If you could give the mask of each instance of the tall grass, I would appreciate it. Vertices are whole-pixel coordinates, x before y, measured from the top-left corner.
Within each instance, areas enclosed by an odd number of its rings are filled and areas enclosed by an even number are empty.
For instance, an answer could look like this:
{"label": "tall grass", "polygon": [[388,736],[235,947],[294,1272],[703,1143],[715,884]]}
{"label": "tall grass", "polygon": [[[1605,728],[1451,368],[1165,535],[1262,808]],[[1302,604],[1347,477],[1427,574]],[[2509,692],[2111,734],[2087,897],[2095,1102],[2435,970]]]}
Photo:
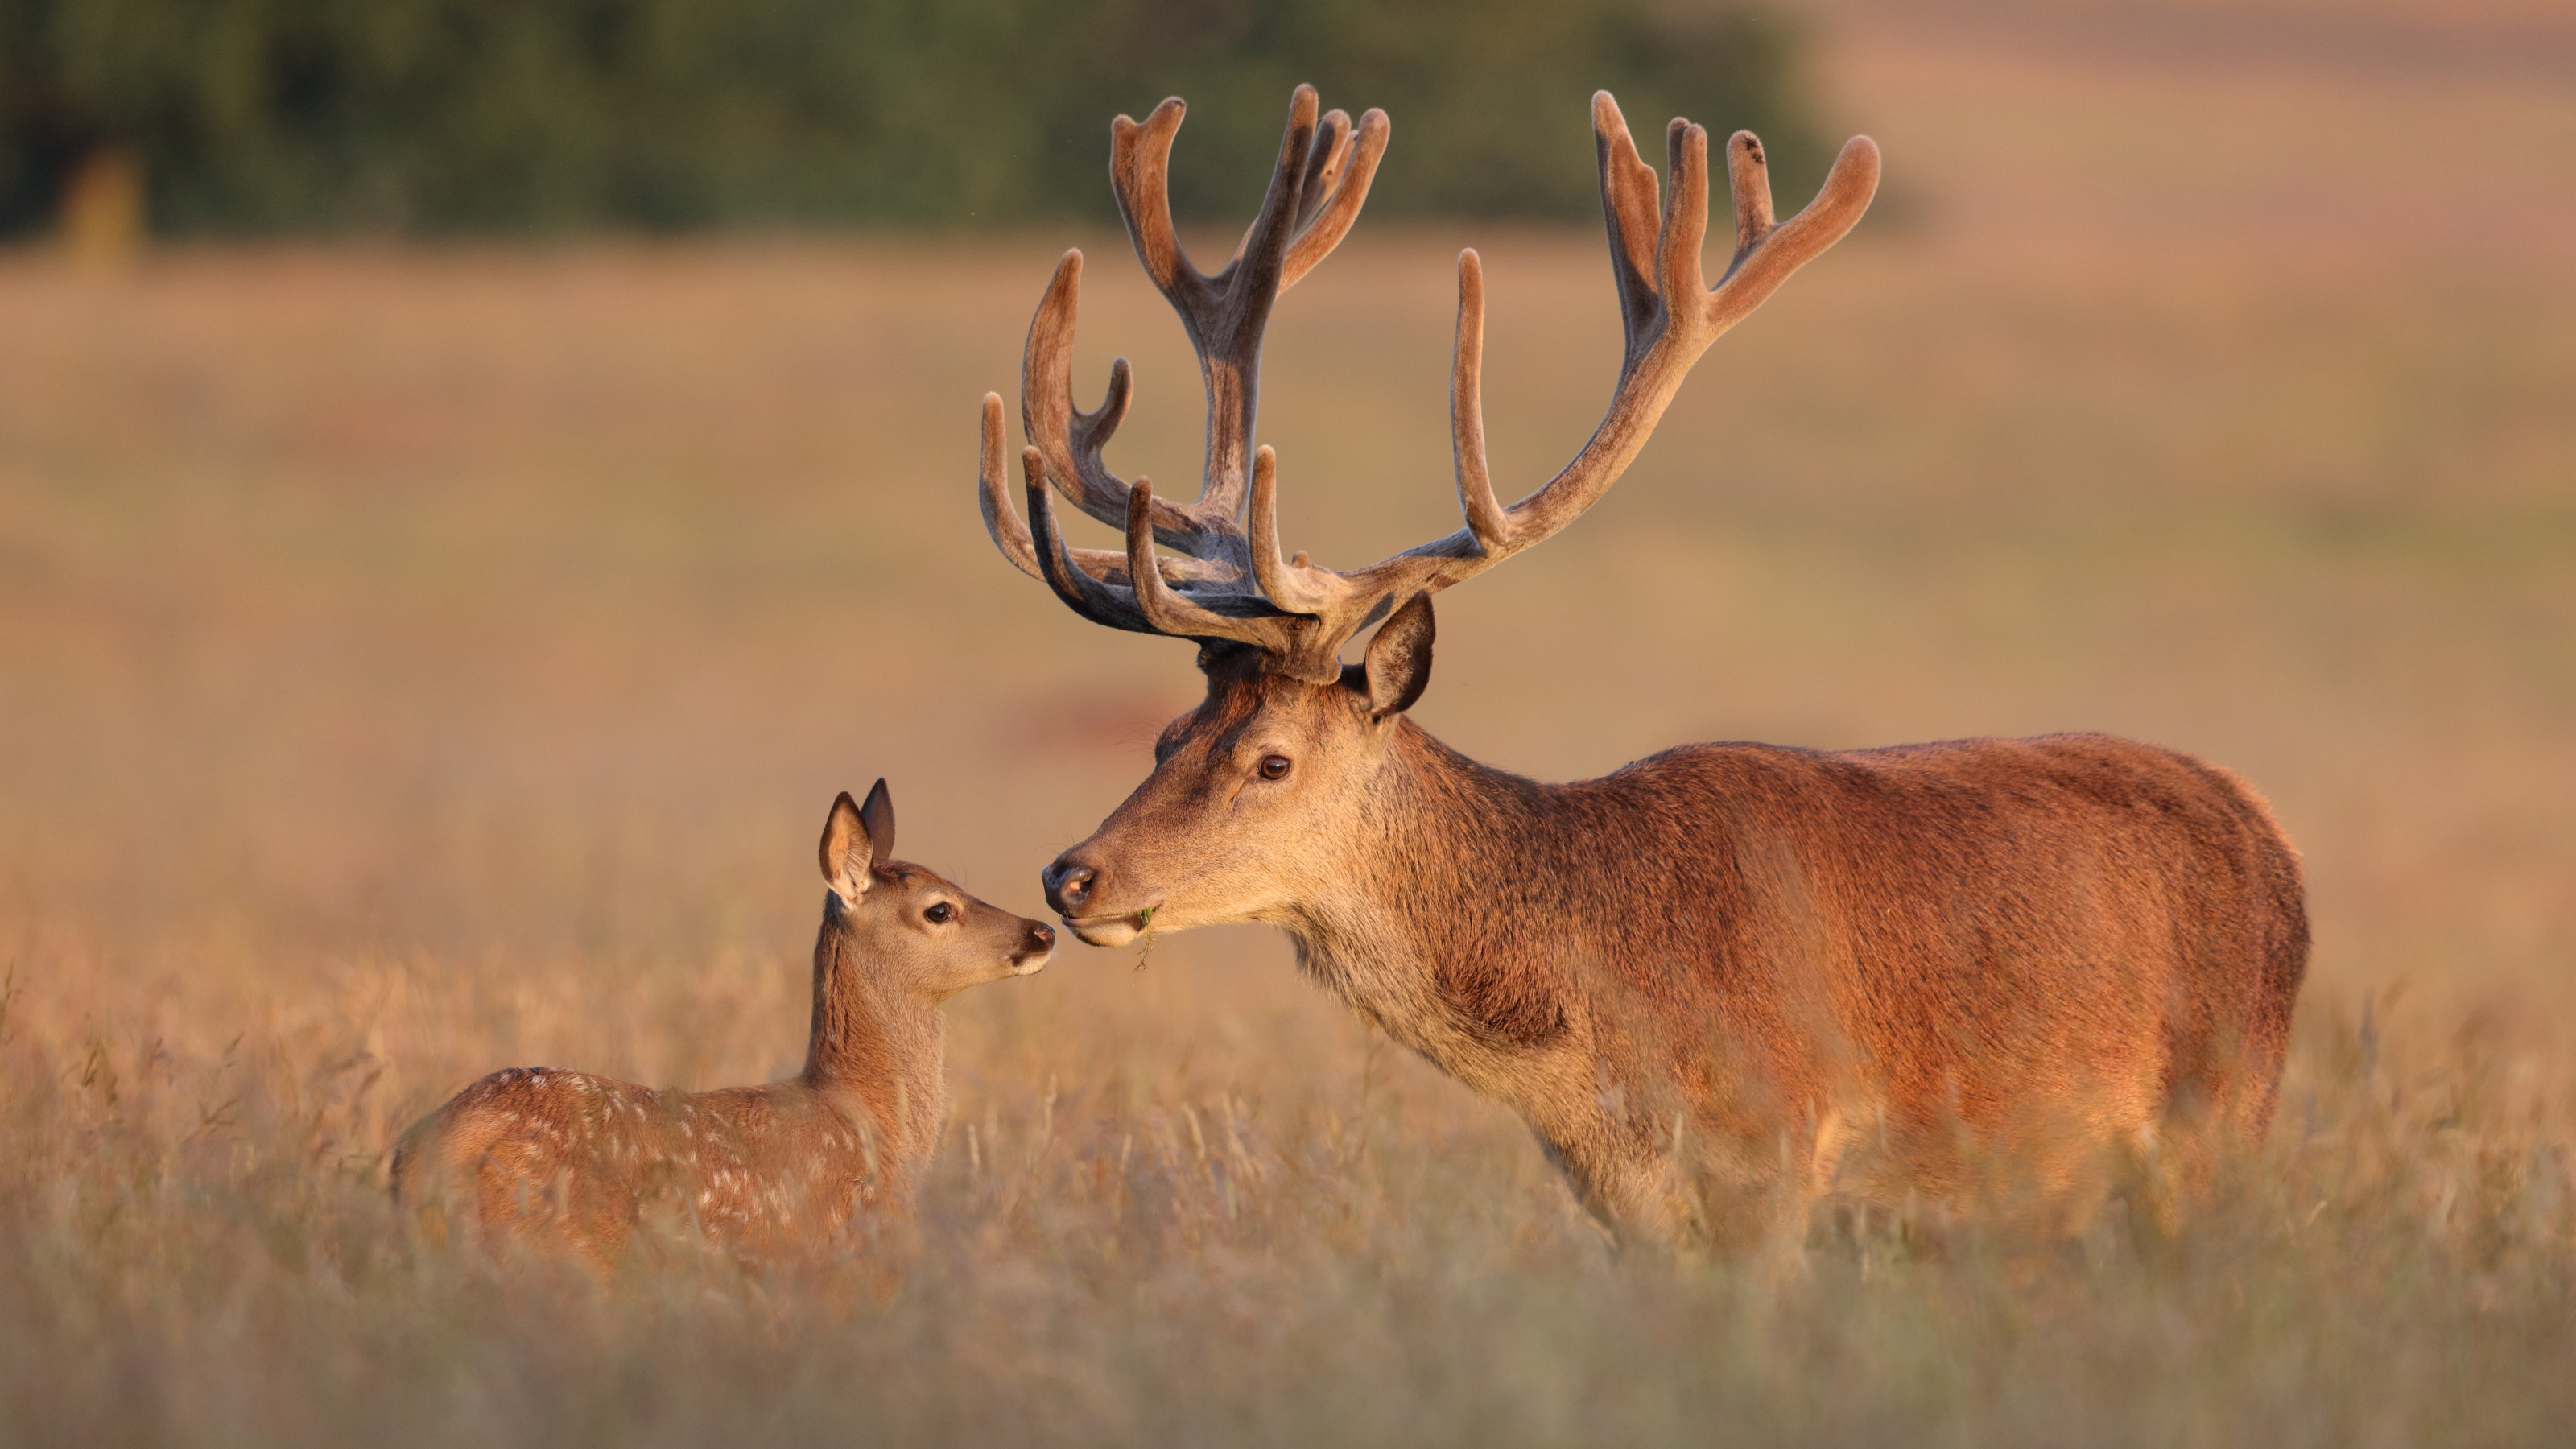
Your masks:
{"label": "tall grass", "polygon": [[[2575,1410],[2575,1187],[2566,1158],[2569,1084],[2411,1017],[2310,1011],[2274,1145],[2179,1239],[2132,1234],[2116,1215],[2075,1244],[1862,1237],[1752,1262],[1678,1263],[1607,1256],[1508,1124],[1423,1097],[1363,1041],[1328,1040],[1297,1079],[1172,1063],[1079,994],[985,1024],[954,1134],[909,1248],[783,1279],[692,1258],[599,1281],[571,1266],[430,1249],[402,1231],[381,1193],[382,1143],[425,1087],[365,1043],[406,1018],[423,967],[352,968],[344,1009],[249,1033],[218,1055],[13,1021],[0,1135],[0,1429],[14,1442],[800,1442],[819,1436],[1038,1443],[1403,1440],[1487,1444],[1728,1439],[1807,1443],[2538,1443]],[[762,1002],[730,998],[640,1025],[676,1036]],[[437,993],[503,987],[474,970]]]}

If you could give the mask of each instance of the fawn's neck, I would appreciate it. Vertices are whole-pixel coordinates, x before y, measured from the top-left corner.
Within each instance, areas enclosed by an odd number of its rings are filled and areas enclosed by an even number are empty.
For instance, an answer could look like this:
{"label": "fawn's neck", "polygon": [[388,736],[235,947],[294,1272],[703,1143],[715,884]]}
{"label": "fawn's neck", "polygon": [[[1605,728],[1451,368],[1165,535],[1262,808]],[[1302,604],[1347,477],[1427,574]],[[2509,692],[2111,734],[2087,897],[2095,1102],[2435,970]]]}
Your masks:
{"label": "fawn's neck", "polygon": [[813,1010],[804,1084],[820,1093],[856,1097],[874,1130],[903,1154],[925,1154],[935,1141],[944,1109],[944,1019],[936,1004],[883,980],[846,934],[827,921],[816,946]]}

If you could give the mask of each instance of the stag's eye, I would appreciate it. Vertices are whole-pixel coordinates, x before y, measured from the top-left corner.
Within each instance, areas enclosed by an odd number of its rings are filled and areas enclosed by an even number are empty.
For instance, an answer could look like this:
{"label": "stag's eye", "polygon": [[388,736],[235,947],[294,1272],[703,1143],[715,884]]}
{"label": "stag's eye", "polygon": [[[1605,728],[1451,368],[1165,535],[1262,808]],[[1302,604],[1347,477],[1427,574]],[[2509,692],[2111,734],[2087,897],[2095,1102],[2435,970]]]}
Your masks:
{"label": "stag's eye", "polygon": [[955,917],[955,909],[947,902],[939,902],[928,907],[924,913],[926,919],[934,923],[946,923]]}
{"label": "stag's eye", "polygon": [[1258,766],[1258,772],[1261,778],[1272,781],[1280,780],[1287,776],[1291,768],[1291,761],[1283,755],[1271,754],[1263,757]]}

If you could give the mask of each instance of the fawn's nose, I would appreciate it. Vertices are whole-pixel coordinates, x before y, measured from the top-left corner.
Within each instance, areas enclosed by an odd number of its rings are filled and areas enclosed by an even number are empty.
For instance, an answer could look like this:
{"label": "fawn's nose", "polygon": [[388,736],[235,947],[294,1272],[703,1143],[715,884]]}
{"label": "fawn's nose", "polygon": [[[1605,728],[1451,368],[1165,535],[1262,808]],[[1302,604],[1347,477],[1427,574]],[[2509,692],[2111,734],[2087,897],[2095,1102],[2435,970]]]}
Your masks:
{"label": "fawn's nose", "polygon": [[1023,966],[1032,961],[1042,961],[1051,955],[1056,936],[1053,927],[1040,923],[1026,923],[1021,942],[1009,955],[1014,968]]}
{"label": "fawn's nose", "polygon": [[1061,915],[1068,917],[1079,916],[1090,897],[1097,875],[1095,868],[1071,862],[1065,857],[1060,857],[1042,871],[1042,882],[1048,904]]}

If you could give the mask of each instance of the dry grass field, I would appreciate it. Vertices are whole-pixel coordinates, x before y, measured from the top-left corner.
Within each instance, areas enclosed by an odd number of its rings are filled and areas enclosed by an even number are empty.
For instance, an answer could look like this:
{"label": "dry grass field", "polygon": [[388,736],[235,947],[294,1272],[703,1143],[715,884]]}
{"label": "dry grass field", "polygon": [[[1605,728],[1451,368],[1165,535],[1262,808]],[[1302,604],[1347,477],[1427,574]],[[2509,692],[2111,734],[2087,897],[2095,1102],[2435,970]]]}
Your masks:
{"label": "dry grass field", "polygon": [[[1067,944],[1047,972],[952,1004],[952,1128],[908,1253],[792,1280],[699,1261],[614,1279],[416,1244],[382,1201],[392,1135],[484,1070],[540,1062],[689,1087],[771,1078],[802,1053],[817,832],[833,791],[892,778],[903,850],[1011,909],[1041,914],[1034,873],[1142,777],[1152,729],[1195,694],[1188,647],[1084,626],[992,552],[971,501],[976,398],[1014,385],[1020,336],[1062,238],[172,251],[96,276],[32,250],[0,260],[0,1443],[1327,1443],[2535,1444],[2576,1424],[2576,182],[2576,73],[2550,7],[2495,7],[2491,34],[2385,2],[2351,47],[2299,51],[2333,16],[2286,2],[2240,47],[2217,10],[1980,6],[1940,23],[1857,4],[1827,17],[1836,112],[1886,144],[1893,204],[1717,347],[1629,478],[1563,538],[1442,598],[1440,662],[1418,720],[1481,760],[1568,779],[1692,738],[1842,745],[2092,727],[2194,749],[2260,782],[2308,858],[2318,947],[2271,1147],[2178,1242],[1864,1241],[1738,1264],[1607,1257],[1514,1119],[1388,1046],[1304,983],[1265,933],[1180,935],[1138,959]],[[1452,528],[1444,408],[1454,248],[1487,255],[1489,420],[1501,479],[1534,483],[1580,443],[1608,387],[1618,336],[1597,237],[1370,226],[1288,298],[1272,338],[1266,434],[1281,450],[1289,545],[1350,565]],[[1175,482],[1195,471],[1199,397],[1179,333],[1113,237],[1090,236],[1081,387],[1132,354],[1141,400],[1116,459]]]}

